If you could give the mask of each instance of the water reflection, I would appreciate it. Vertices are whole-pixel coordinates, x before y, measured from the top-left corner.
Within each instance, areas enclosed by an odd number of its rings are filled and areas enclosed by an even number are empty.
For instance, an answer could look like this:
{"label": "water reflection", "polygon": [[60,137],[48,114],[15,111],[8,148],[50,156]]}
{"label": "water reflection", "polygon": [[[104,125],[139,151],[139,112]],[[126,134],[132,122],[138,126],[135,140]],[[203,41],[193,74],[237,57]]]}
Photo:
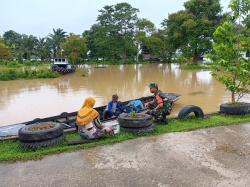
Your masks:
{"label": "water reflection", "polygon": [[210,83],[212,79],[212,75],[211,75],[210,71],[199,71],[201,72],[197,72],[197,77],[198,81],[204,84],[210,84]]}
{"label": "water reflection", "polygon": [[83,66],[80,68],[88,68],[88,75],[84,78],[81,71],[73,74],[54,79],[34,80],[21,80],[4,82],[0,82],[0,125],[20,122],[40,117],[55,115],[65,111],[69,112],[78,110],[82,103],[84,98],[91,95],[97,98],[97,105],[103,105],[108,101],[113,93],[117,93],[122,100],[132,99],[150,94],[147,87],[149,82],[157,82],[162,90],[166,92],[174,92],[179,93],[183,96],[180,101],[176,103],[173,115],[175,115],[182,106],[188,104],[195,104],[201,106],[207,112],[218,110],[218,106],[221,101],[225,99],[225,91],[222,85],[212,78],[208,71],[198,71],[180,70],[178,65],[160,64],[149,64],[145,65],[138,64],[134,65],[126,65],[110,66],[106,68],[95,68],[91,66]]}

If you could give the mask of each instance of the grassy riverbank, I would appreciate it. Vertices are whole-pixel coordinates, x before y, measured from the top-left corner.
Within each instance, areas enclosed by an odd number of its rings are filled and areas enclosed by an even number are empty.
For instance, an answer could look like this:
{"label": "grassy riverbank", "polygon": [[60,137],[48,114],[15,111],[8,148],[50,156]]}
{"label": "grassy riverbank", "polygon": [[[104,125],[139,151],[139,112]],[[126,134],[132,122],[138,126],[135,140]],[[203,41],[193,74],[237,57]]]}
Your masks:
{"label": "grassy riverbank", "polygon": [[226,116],[217,114],[209,117],[205,119],[189,119],[183,120],[171,119],[168,126],[157,125],[154,131],[150,133],[140,134],[136,134],[124,132],[112,137],[106,137],[100,140],[91,143],[79,145],[69,146],[67,145],[67,141],[74,140],[79,138],[77,133],[67,133],[65,137],[65,141],[58,145],[52,146],[53,147],[39,149],[35,151],[25,150],[20,147],[18,141],[14,140],[10,140],[0,141],[0,148],[1,152],[0,157],[0,161],[14,161],[21,160],[40,159],[46,155],[47,155],[71,151],[93,147],[101,145],[111,144],[121,142],[126,140],[133,139],[144,136],[154,136],[159,135],[164,133],[179,132],[195,130],[196,129],[213,127],[229,125],[234,124],[238,124],[246,122],[250,122],[250,115],[240,116]]}
{"label": "grassy riverbank", "polygon": [[59,76],[59,74],[50,70],[50,64],[45,62],[28,62],[20,63],[16,62],[12,61],[14,62],[0,62],[0,81],[4,81],[20,79],[27,79],[46,78],[55,78]]}

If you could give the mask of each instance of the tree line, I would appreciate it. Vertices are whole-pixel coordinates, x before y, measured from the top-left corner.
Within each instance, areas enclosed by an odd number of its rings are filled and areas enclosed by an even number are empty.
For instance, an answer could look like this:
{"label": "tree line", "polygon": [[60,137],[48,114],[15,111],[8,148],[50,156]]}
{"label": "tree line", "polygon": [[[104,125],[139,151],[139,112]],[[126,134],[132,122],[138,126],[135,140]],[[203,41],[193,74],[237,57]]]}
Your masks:
{"label": "tree line", "polygon": [[20,61],[31,58],[31,56],[35,56],[44,61],[61,55],[69,58],[72,63],[82,62],[87,59],[90,60],[96,60],[101,59],[105,61],[139,61],[146,57],[161,60],[166,62],[170,62],[174,59],[197,63],[204,55],[212,51],[212,46],[213,34],[218,26],[227,19],[228,13],[222,13],[222,8],[219,0],[189,0],[184,3],[184,9],[168,15],[168,17],[162,21],[161,28],[157,29],[153,22],[147,19],[138,17],[139,9],[133,7],[127,3],[119,3],[114,5],[104,6],[99,12],[96,23],[88,30],[84,31],[80,36],[72,33],[67,34],[63,29],[53,29],[53,32],[44,38],[38,38],[32,35],[20,34],[12,30],[5,32],[0,39],[0,59],[17,59]]}

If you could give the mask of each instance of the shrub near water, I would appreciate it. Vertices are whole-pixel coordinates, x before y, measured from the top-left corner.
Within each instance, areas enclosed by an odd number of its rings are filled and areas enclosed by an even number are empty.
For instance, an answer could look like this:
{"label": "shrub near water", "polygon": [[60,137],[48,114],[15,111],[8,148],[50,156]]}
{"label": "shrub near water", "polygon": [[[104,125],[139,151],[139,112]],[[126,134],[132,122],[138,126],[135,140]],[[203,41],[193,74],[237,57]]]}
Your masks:
{"label": "shrub near water", "polygon": [[28,63],[21,63],[23,64],[16,62],[10,62],[6,63],[1,63],[0,66],[0,80],[3,81],[21,79],[26,79],[45,78],[55,78],[59,76],[59,74],[50,70],[49,66],[48,64]]}
{"label": "shrub near water", "polygon": [[208,70],[209,68],[209,64],[205,63],[195,63],[197,64],[191,63],[184,63],[186,64],[181,64],[181,68],[183,69],[190,70]]}
{"label": "shrub near water", "polygon": [[8,69],[10,70],[5,70],[1,72],[0,73],[0,80],[5,81],[9,80],[22,79],[42,78],[55,78],[59,76],[59,74],[50,70],[27,70],[21,71],[13,69]]}

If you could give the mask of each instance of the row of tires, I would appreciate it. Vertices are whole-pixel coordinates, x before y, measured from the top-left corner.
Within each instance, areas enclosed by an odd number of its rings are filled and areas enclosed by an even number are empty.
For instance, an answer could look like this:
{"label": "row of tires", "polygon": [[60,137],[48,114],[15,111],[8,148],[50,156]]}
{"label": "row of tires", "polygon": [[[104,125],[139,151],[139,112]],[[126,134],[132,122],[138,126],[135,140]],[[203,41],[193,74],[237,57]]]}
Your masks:
{"label": "row of tires", "polygon": [[[152,131],[154,128],[153,119],[151,115],[146,114],[140,115],[135,118],[131,118],[129,114],[124,113],[120,115],[119,114],[118,120],[120,127],[127,131],[139,133],[143,133]],[[204,118],[204,114],[201,108],[197,106],[191,105],[187,105],[189,106],[186,106],[179,112],[178,117],[179,119],[183,119],[187,117],[190,113],[194,113],[195,117],[200,118]]]}
{"label": "row of tires", "polygon": [[[19,139],[22,146],[27,149],[36,149],[40,147],[47,147],[58,143],[64,140],[64,134],[63,136],[64,129],[64,125],[60,123],[50,122],[48,127],[48,123],[37,123],[25,126],[19,130]],[[146,114],[140,115],[135,118],[130,117],[129,114],[123,113],[118,118],[118,120],[120,127],[127,131],[131,132],[140,133],[151,132],[154,128],[153,120],[152,116]],[[204,118],[204,114],[201,108],[197,106],[192,105],[188,105],[181,109],[178,115],[178,119],[183,119],[190,115],[190,113],[194,113],[195,117],[200,118]],[[236,109],[235,110],[235,106],[221,106],[221,111],[226,112],[230,111],[232,115],[233,114],[245,114],[250,112],[250,104],[242,108]]]}
{"label": "row of tires", "polygon": [[[36,149],[40,147],[47,147],[58,143],[62,141],[64,136],[63,133],[64,129],[63,124],[54,122],[50,122],[48,127],[48,123],[37,123],[25,126],[19,130],[19,139],[22,146],[27,149]],[[118,120],[120,127],[127,131],[131,132],[140,133],[150,132],[150,131],[154,130],[153,118],[150,115],[144,114],[136,118],[129,117],[129,114],[124,113],[119,116]],[[195,106],[185,106],[179,114],[179,118],[183,118],[189,114],[189,113],[194,112],[197,117],[203,117],[203,113],[201,109]]]}
{"label": "row of tires", "polygon": [[[144,117],[139,117],[135,119],[129,117],[129,114],[121,114],[118,118],[119,123],[121,127],[129,131],[136,132],[148,132],[153,130],[154,128],[152,117],[153,116],[147,115],[142,116]],[[248,103],[244,103],[240,105],[234,105],[222,104],[220,107],[220,112],[222,113],[234,115],[242,115],[250,113],[250,104]],[[188,105],[181,109],[181,110],[178,115],[179,120],[180,119],[184,119],[192,113],[194,113],[195,117],[198,118],[204,118],[204,113],[202,109],[200,107],[192,105]]]}

